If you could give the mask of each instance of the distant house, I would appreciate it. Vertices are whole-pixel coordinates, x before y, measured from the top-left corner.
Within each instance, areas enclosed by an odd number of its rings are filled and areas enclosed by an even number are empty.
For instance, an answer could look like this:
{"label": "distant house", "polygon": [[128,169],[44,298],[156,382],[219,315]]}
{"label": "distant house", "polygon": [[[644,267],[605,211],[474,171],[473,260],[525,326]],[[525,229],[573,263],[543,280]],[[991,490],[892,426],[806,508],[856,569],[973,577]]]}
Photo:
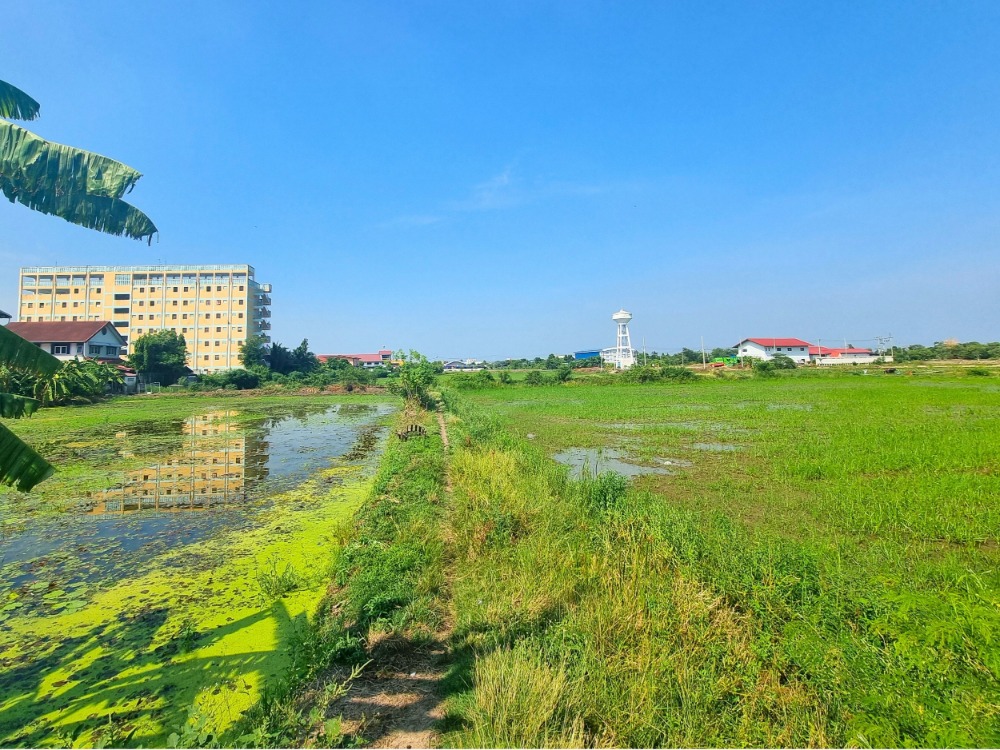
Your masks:
{"label": "distant house", "polygon": [[13,322],[6,326],[8,330],[37,345],[60,360],[84,359],[117,362],[121,359],[121,352],[126,343],[124,338],[110,321],[40,321],[38,322]]}
{"label": "distant house", "polygon": [[380,350],[376,353],[372,354],[331,354],[317,355],[317,359],[324,362],[330,359],[342,359],[347,361],[354,367],[372,368],[394,364],[391,350]]}
{"label": "distant house", "polygon": [[811,346],[808,342],[795,338],[770,338],[757,337],[742,339],[735,347],[738,358],[750,357],[765,360],[769,360],[779,355],[787,356],[797,363],[806,363],[810,361],[809,351]]}
{"label": "distant house", "polygon": [[857,364],[869,364],[879,360],[891,363],[892,358],[881,355],[866,348],[831,348],[813,345],[810,349],[810,360],[818,365]]}
{"label": "distant house", "polygon": [[445,372],[472,372],[484,369],[483,363],[479,361],[471,359],[457,360],[458,359],[445,361],[442,366]]}
{"label": "distant house", "polygon": [[574,352],[573,356],[575,360],[583,360],[597,358],[601,357],[601,349],[596,349],[585,350]]}

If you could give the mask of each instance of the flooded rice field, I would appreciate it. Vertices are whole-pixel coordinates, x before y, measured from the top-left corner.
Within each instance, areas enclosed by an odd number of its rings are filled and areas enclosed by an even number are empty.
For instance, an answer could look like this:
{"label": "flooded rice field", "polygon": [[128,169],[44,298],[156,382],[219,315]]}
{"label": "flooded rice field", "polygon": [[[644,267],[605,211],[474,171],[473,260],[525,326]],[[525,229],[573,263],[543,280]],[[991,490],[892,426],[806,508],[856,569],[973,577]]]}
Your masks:
{"label": "flooded rice field", "polygon": [[216,732],[226,730],[259,696],[262,684],[285,669],[287,645],[319,599],[338,524],[345,523],[365,493],[392,406],[379,402],[343,403],[325,397],[291,405],[228,400],[239,405],[169,419],[118,423],[110,406],[107,425],[73,431],[67,440],[35,444],[60,467],[57,476],[29,495],[10,493],[0,496],[0,740],[2,746],[87,745],[160,745],[192,715]]}

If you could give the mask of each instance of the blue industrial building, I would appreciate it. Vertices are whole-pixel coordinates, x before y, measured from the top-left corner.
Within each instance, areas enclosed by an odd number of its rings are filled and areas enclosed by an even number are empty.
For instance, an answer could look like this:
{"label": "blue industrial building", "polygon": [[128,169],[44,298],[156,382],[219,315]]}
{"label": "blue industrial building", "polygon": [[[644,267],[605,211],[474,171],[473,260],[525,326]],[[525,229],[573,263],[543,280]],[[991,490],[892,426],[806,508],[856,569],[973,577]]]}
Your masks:
{"label": "blue industrial building", "polygon": [[574,360],[583,360],[592,358],[596,357],[600,357],[601,351],[600,349],[596,349],[592,350],[586,350],[574,352]]}

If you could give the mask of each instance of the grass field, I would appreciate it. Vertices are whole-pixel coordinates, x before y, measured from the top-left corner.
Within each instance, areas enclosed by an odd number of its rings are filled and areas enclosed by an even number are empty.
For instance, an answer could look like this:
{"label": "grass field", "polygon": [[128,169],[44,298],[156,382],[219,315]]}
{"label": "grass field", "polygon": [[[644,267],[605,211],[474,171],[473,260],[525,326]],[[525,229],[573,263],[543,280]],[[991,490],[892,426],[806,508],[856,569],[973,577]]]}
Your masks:
{"label": "grass field", "polygon": [[[992,377],[804,376],[631,386],[596,386],[577,381],[562,386],[497,388],[446,395],[464,439],[452,462],[455,641],[470,656],[456,674],[449,741],[461,745],[755,745],[988,746],[1000,743],[1000,547],[1000,383]],[[620,459],[671,472],[638,476],[629,485],[613,475],[574,482],[549,457],[567,449],[615,450]]]}

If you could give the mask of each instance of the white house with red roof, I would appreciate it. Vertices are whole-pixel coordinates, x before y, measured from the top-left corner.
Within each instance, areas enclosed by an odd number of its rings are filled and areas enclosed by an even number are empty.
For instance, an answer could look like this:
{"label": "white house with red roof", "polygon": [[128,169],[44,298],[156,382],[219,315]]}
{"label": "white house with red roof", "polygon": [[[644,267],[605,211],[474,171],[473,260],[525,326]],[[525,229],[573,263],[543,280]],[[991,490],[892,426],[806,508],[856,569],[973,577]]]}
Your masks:
{"label": "white house with red roof", "polygon": [[380,350],[376,353],[370,354],[331,354],[317,355],[317,357],[322,363],[330,359],[343,359],[349,362],[353,367],[373,368],[383,366],[389,366],[392,362],[392,350]]}
{"label": "white house with red roof", "polygon": [[742,339],[735,347],[738,358],[750,357],[765,360],[769,360],[779,355],[787,356],[797,363],[808,363],[810,359],[809,351],[811,346],[808,342],[795,338],[776,338],[755,337]]}
{"label": "white house with red roof", "polygon": [[885,362],[893,362],[892,357],[881,355],[867,348],[848,347],[844,348],[831,348],[820,346],[810,346],[810,360],[819,365],[856,364],[869,364],[879,360]]}
{"label": "white house with red roof", "polygon": [[117,361],[121,359],[121,353],[126,341],[110,321],[38,321],[36,322],[12,322],[7,325],[8,330],[37,345],[60,360],[85,359],[95,359],[105,361]]}

